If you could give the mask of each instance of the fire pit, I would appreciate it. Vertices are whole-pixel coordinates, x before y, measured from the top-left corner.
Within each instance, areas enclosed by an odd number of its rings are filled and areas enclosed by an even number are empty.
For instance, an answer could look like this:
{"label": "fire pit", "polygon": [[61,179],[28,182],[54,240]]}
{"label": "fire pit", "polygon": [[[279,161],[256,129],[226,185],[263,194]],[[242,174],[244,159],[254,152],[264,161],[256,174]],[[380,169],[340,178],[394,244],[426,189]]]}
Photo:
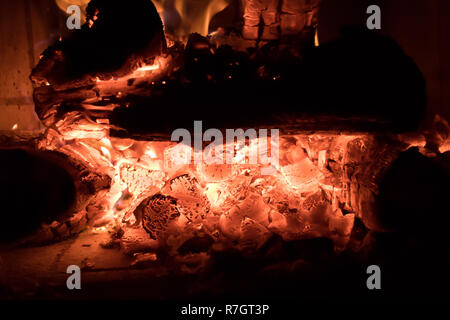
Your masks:
{"label": "fire pit", "polygon": [[[437,117],[434,128],[425,134],[418,130],[426,104],[425,85],[419,70],[392,40],[362,30],[347,30],[336,42],[320,45],[317,32],[320,1],[295,0],[181,1],[138,1],[117,2],[92,0],[86,8],[86,25],[48,48],[31,74],[36,112],[46,129],[40,136],[25,140],[3,139],[2,166],[6,195],[11,182],[34,189],[7,206],[9,214],[0,263],[4,297],[29,298],[82,297],[174,299],[248,296],[268,298],[344,294],[359,295],[367,289],[356,281],[370,264],[393,264],[395,253],[418,249],[419,256],[445,262],[445,255],[432,255],[428,241],[440,241],[440,237],[426,229],[432,226],[437,233],[444,224],[431,224],[427,215],[441,207],[448,192],[448,144],[445,121]],[[80,266],[83,276],[83,289],[79,296],[66,289],[67,266]],[[373,68],[368,76],[360,70],[370,63]],[[17,210],[14,203],[29,202]],[[105,292],[113,284],[118,290]],[[446,251],[440,244],[433,249]],[[407,239],[418,242],[410,246]]]}

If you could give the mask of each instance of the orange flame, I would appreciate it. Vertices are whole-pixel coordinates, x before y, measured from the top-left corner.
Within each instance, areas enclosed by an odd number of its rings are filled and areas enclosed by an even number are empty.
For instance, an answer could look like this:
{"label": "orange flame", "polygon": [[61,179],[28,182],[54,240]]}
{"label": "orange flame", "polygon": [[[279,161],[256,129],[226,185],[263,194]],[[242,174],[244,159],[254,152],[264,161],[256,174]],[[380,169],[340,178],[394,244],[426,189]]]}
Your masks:
{"label": "orange flame", "polygon": [[[182,30],[185,35],[195,32],[205,36],[208,34],[209,23],[215,14],[225,9],[228,4],[227,0],[175,0],[175,10],[177,10],[182,19]],[[85,10],[90,0],[55,0],[56,4],[62,11],[66,12],[67,7],[71,5],[78,5],[82,10],[82,21],[84,22],[86,17],[85,14]],[[161,15],[164,11],[164,4],[169,0],[152,0],[157,10]]]}
{"label": "orange flame", "polygon": [[228,3],[226,0],[175,0],[175,6],[182,18],[182,23],[185,34],[198,33],[205,36],[208,34],[209,23],[215,14],[223,10],[227,7]]}

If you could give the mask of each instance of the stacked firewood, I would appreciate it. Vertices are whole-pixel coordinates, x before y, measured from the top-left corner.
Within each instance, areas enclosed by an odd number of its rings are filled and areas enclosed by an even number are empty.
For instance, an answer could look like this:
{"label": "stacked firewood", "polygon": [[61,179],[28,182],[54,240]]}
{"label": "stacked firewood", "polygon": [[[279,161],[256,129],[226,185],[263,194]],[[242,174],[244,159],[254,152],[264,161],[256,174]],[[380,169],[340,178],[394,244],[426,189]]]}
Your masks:
{"label": "stacked firewood", "polygon": [[314,29],[317,25],[318,12],[320,0],[244,0],[244,22],[243,35],[245,39],[264,40],[273,40],[282,37],[297,36],[307,29]]}

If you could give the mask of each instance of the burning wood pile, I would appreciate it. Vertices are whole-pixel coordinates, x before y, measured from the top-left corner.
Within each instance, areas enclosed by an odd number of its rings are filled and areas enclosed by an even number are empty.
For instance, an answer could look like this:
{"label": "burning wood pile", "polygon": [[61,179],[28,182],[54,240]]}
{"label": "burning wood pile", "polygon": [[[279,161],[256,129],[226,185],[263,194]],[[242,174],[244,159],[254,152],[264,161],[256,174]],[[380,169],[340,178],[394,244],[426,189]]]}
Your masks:
{"label": "burning wood pile", "polygon": [[[87,7],[87,23],[69,38],[60,40],[46,51],[30,77],[35,85],[34,97],[37,114],[47,129],[37,141],[37,149],[57,155],[61,162],[70,162],[77,192],[77,199],[69,219],[58,219],[43,226],[23,243],[41,245],[74,237],[83,232],[105,230],[111,235],[100,244],[104,250],[120,248],[121,252],[132,257],[131,267],[159,266],[190,274],[209,270],[230,252],[254,259],[291,263],[293,272],[298,256],[308,263],[325,253],[331,256],[346,251],[358,252],[367,250],[367,234],[391,230],[392,225],[381,216],[378,201],[380,188],[392,164],[411,146],[423,147],[425,139],[419,136],[394,132],[415,127],[421,111],[423,92],[418,89],[409,106],[411,112],[406,115],[404,108],[392,109],[407,88],[421,87],[421,80],[408,58],[385,39],[374,37],[375,43],[384,45],[394,54],[385,58],[374,72],[376,78],[384,77],[387,71],[394,76],[390,81],[405,80],[390,101],[380,100],[361,109],[359,96],[366,93],[353,73],[366,58],[350,50],[361,45],[360,33],[351,33],[349,37],[328,46],[314,47],[320,1],[304,0],[245,0],[239,10],[224,9],[213,22],[220,24],[220,15],[232,11],[241,15],[242,24],[228,29],[224,25],[210,35],[190,34],[186,43],[163,31],[163,24],[154,5],[148,0],[120,2],[92,0]],[[207,126],[226,132],[226,128],[280,128],[279,159],[273,175],[261,175],[263,165],[246,162],[262,138],[233,142],[230,164],[205,163],[179,164],[174,158],[174,151],[191,155],[198,151],[170,140],[170,135],[176,128],[191,128],[194,121],[201,118]],[[340,69],[355,62],[357,66],[350,70],[352,82],[355,86],[354,99],[345,99],[332,90],[338,81]],[[293,245],[303,249],[295,254],[288,250]],[[331,55],[342,59],[341,63],[328,61]],[[321,91],[332,93],[329,98],[322,96]],[[328,74],[336,80],[332,85]]]}
{"label": "burning wood pile", "polygon": [[[244,1],[242,38],[232,40],[240,47],[246,40],[274,40],[286,35],[297,35],[297,40],[288,46],[271,43],[259,49],[249,47],[243,51],[221,43],[224,37],[191,34],[186,44],[176,41],[167,47],[161,19],[150,1],[133,1],[124,9],[122,5],[96,0],[87,6],[87,23],[70,38],[60,40],[46,51],[31,77],[36,86],[35,92],[36,112],[48,128],[38,147],[64,154],[103,179],[111,179],[110,188],[96,194],[80,207],[74,222],[51,225],[38,236],[39,241],[52,240],[56,231],[58,240],[73,235],[72,228],[79,230],[79,224],[100,227],[105,225],[122,230],[140,228],[149,233],[149,238],[175,251],[195,237],[207,238],[210,245],[233,247],[236,240],[242,249],[258,250],[275,233],[287,241],[319,237],[334,239],[336,250],[344,250],[349,240],[355,217],[359,217],[370,229],[383,229],[376,217],[375,198],[380,179],[389,166],[408,146],[391,138],[378,138],[374,135],[358,133],[358,125],[352,117],[345,120],[337,114],[328,121],[320,117],[319,111],[305,117],[287,101],[297,97],[297,92],[289,92],[302,79],[302,74],[311,75],[301,62],[308,47],[313,48],[314,32],[308,31],[309,39],[299,35],[309,28],[314,31],[317,26],[318,1],[284,1],[282,6],[276,1]],[[187,126],[192,119],[203,119],[213,127],[280,127],[283,134],[280,140],[281,157],[276,176],[260,176],[258,165],[233,164],[223,165],[174,165],[169,151],[175,147],[168,134],[177,128]],[[236,143],[233,159],[248,157],[249,149],[258,147],[251,140],[249,145]],[[319,130],[331,122],[335,125],[334,132],[302,133],[306,130]],[[361,116],[364,126],[370,130],[370,118]],[[287,64],[275,56],[281,53]],[[224,112],[219,118],[213,109]],[[285,70],[294,66],[295,73]],[[268,87],[270,94],[261,92]]]}

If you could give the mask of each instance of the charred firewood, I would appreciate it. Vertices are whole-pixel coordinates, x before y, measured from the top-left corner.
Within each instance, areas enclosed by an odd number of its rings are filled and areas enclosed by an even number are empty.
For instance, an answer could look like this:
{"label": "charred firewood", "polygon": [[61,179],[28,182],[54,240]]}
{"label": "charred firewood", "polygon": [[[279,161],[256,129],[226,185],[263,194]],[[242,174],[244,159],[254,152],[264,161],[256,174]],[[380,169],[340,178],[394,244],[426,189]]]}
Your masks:
{"label": "charred firewood", "polygon": [[262,40],[271,40],[280,39],[281,36],[298,36],[305,30],[309,28],[315,28],[317,24],[318,11],[320,0],[246,0],[244,3],[244,20],[243,35],[245,39]]}
{"label": "charred firewood", "polygon": [[[81,163],[62,154],[55,152],[37,152],[33,150],[17,149],[0,150],[1,156],[1,201],[6,207],[5,211],[6,215],[1,219],[10,227],[1,234],[0,241],[17,240],[27,236],[25,242],[31,244],[43,244],[57,239],[65,238],[82,230],[88,224],[88,217],[85,210],[87,205],[103,190],[109,188],[111,181],[109,177],[93,172]],[[40,226],[44,226],[36,233]]]}
{"label": "charred firewood", "polygon": [[243,18],[243,4],[242,0],[228,0],[228,5],[225,9],[213,16],[210,22],[209,27],[209,32],[217,31],[219,28],[228,32],[240,32],[242,29],[244,21]]}
{"label": "charred firewood", "polygon": [[33,97],[34,95],[35,109],[36,113],[41,120],[46,124],[46,120],[52,113],[52,107],[56,105],[65,104],[72,102],[75,103],[98,97],[96,93],[92,87],[88,87],[66,90],[68,91],[55,91],[55,89],[49,86],[45,86],[43,87],[39,87],[34,90]]}
{"label": "charred firewood", "polygon": [[[359,131],[404,131],[416,129],[426,105],[425,85],[423,77],[415,64],[401,50],[397,44],[390,39],[368,32],[349,31],[336,41],[307,52],[302,60],[285,57],[276,46],[266,46],[253,55],[237,52],[228,47],[216,48],[212,54],[206,45],[195,51],[204,41],[191,39],[190,50],[186,52],[185,66],[162,82],[148,86],[149,96],[121,97],[128,102],[127,108],[116,108],[109,118],[116,126],[126,128],[129,134],[141,135],[165,132],[166,136],[178,128],[191,128],[195,119],[202,119],[206,128],[280,128],[284,133],[314,130]],[[212,109],[220,110],[220,118]],[[161,107],[148,109],[149,105]]]}
{"label": "charred firewood", "polygon": [[[417,66],[402,52],[397,44],[391,40],[373,33],[353,31],[346,31],[341,38],[329,44],[307,50],[301,58],[290,54],[274,43],[269,44],[258,50],[245,52],[235,50],[228,46],[215,47],[208,39],[197,34],[191,36],[185,48],[181,45],[172,47],[159,70],[136,78],[123,78],[107,81],[80,80],[75,88],[54,85],[35,90],[36,111],[47,127],[61,117],[48,118],[51,115],[60,115],[75,110],[93,119],[105,119],[114,126],[111,135],[141,139],[167,139],[176,128],[191,128],[194,120],[202,119],[207,128],[278,128],[284,134],[314,130],[328,130],[352,132],[383,131],[390,130],[403,131],[416,129],[426,104],[425,85]],[[221,112],[220,118],[211,110],[212,106]],[[370,100],[373,92],[378,93]]]}
{"label": "charred firewood", "polygon": [[171,180],[170,183],[170,188],[171,192],[176,193],[185,194],[193,196],[197,196],[199,193],[199,188],[198,183],[195,178],[190,177],[188,174],[184,174]]}
{"label": "charred firewood", "polygon": [[201,236],[196,236],[184,242],[177,250],[181,255],[186,255],[186,254],[206,252],[209,250],[214,242],[214,240],[211,236],[207,235],[199,235]]}
{"label": "charred firewood", "polygon": [[[448,220],[448,201],[450,172],[448,164],[449,156],[444,154],[434,158],[429,158],[421,154],[417,148],[412,148],[400,154],[401,155],[392,164],[383,178],[380,182],[380,191],[377,199],[380,209],[380,220],[387,229],[413,233],[417,230],[424,237],[441,238],[445,237]],[[432,245],[438,245],[438,241]]]}
{"label": "charred firewood", "polygon": [[0,241],[9,241],[28,235],[37,229],[41,223],[49,223],[65,214],[73,205],[76,195],[75,185],[69,173],[60,166],[43,156],[20,149],[0,150],[0,162],[1,166],[0,183],[1,189],[0,195],[3,208],[2,213],[2,223],[7,227],[1,232]]}
{"label": "charred firewood", "polygon": [[[244,6],[244,18],[243,37],[249,39],[254,39],[273,40],[279,38],[279,0],[246,0]],[[263,26],[261,31],[260,27],[261,23]]]}
{"label": "charred firewood", "polygon": [[121,76],[129,73],[140,63],[149,63],[156,56],[165,50],[166,46],[162,22],[152,2],[144,0],[132,0],[124,2],[120,2],[101,0],[92,0],[87,7],[87,22],[81,29],[73,32],[70,37],[59,40],[44,52],[38,66],[33,70],[31,78],[36,84],[41,85],[46,83],[55,84],[62,84],[78,80],[87,75],[99,75],[114,77]]}
{"label": "charred firewood", "polygon": [[176,219],[181,216],[189,222],[196,222],[203,221],[210,208],[210,204],[206,196],[201,192],[201,188],[195,178],[185,174],[170,180],[165,190],[166,194],[159,193],[143,201],[135,211],[137,218],[142,220],[142,224],[145,230],[149,233],[151,238],[155,240],[164,239],[167,230],[171,228],[172,222]]}
{"label": "charred firewood", "polygon": [[180,213],[177,207],[177,201],[174,197],[157,194],[143,201],[137,210],[138,215],[141,215],[142,219],[142,224],[145,230],[149,233],[151,238],[155,240],[158,240],[164,237],[169,227],[170,223],[180,216]]}
{"label": "charred firewood", "polygon": [[280,18],[281,37],[294,36],[298,35],[305,30],[309,29],[313,29],[317,27],[318,21],[318,15],[319,7],[321,0],[290,0],[286,1],[282,1],[281,11]]}

